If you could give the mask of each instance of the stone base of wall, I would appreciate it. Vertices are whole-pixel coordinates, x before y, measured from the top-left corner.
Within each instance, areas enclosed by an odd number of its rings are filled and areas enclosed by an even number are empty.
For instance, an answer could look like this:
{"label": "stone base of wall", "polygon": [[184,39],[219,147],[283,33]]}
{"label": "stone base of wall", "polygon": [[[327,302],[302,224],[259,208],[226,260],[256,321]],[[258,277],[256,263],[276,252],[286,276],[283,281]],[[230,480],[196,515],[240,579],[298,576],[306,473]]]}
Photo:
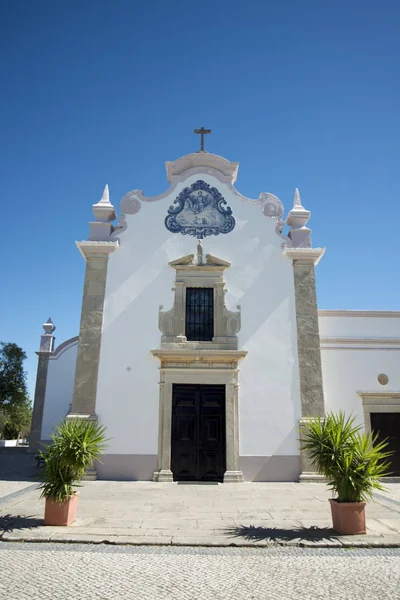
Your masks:
{"label": "stone base of wall", "polygon": [[302,472],[299,479],[300,483],[325,483],[328,481],[324,476],[320,475],[315,472],[309,471],[311,472]]}
{"label": "stone base of wall", "polygon": [[[299,481],[301,470],[300,456],[241,456],[239,460],[240,469],[243,474],[244,481],[266,482],[283,481],[295,482]],[[152,481],[157,465],[157,455],[128,455],[110,454],[102,456],[102,463],[96,463],[97,480],[131,481]]]}
{"label": "stone base of wall", "polygon": [[281,456],[239,456],[239,465],[244,477],[245,481],[263,482],[284,481],[298,482],[301,471],[301,461],[300,456]]}
{"label": "stone base of wall", "polygon": [[97,480],[133,481],[152,481],[154,472],[157,467],[157,455],[146,455],[134,454],[130,455],[120,454],[109,454],[101,457],[101,462],[96,463]]}

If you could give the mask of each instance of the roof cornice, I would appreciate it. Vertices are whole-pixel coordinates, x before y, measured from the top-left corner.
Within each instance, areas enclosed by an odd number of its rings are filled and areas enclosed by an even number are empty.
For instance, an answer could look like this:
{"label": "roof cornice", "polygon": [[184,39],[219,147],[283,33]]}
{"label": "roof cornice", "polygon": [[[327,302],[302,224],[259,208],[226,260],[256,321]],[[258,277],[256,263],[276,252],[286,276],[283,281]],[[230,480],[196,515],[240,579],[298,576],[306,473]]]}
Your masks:
{"label": "roof cornice", "polygon": [[119,245],[118,241],[109,242],[105,241],[80,241],[75,243],[86,262],[87,258],[103,258],[111,253],[117,249]]}
{"label": "roof cornice", "polygon": [[317,311],[319,317],[351,317],[382,318],[400,318],[400,311],[366,310],[347,310],[335,309],[329,310],[325,309],[321,309]]}
{"label": "roof cornice", "polygon": [[324,248],[301,248],[285,247],[283,252],[289,259],[298,261],[307,262],[313,262],[316,266],[324,254],[326,249]]}

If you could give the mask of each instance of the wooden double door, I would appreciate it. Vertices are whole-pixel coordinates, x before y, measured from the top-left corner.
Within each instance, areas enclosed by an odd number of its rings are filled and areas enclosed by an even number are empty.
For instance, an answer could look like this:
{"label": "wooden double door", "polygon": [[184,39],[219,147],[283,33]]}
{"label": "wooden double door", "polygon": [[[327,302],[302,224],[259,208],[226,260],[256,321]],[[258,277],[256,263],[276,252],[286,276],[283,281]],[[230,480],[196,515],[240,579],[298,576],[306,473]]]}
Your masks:
{"label": "wooden double door", "polygon": [[226,467],[225,403],[225,385],[187,385],[175,384],[173,388],[172,405],[171,460],[171,468],[175,481],[222,481]]}
{"label": "wooden double door", "polygon": [[390,463],[390,476],[400,476],[400,413],[371,413],[371,428],[373,433],[378,435],[378,441],[386,440],[388,443],[386,450],[394,453],[386,460]]}

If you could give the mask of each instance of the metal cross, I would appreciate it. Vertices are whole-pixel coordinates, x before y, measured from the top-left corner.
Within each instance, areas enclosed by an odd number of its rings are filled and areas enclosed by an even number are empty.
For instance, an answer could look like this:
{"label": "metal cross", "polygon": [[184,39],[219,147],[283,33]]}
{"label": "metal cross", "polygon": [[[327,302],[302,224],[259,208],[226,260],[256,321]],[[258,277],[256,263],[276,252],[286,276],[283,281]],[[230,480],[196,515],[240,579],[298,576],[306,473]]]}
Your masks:
{"label": "metal cross", "polygon": [[202,129],[194,129],[194,133],[196,134],[200,134],[201,136],[200,148],[200,152],[204,152],[204,135],[207,134],[211,134],[211,129],[206,129],[203,127],[200,128]]}

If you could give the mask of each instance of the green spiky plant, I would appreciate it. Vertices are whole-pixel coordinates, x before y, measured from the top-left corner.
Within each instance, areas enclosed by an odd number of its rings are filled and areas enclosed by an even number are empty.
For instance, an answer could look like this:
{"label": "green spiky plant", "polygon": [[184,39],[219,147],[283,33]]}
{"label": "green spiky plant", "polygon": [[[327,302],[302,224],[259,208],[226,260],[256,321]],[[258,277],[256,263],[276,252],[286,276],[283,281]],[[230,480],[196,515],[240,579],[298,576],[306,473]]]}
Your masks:
{"label": "green spiky plant", "polygon": [[42,482],[39,487],[41,491],[41,496],[57,502],[64,502],[74,493],[73,486],[78,485],[87,470],[103,453],[107,445],[104,426],[100,426],[96,421],[91,421],[67,419],[57,426],[52,437],[53,445],[48,445],[40,455],[44,462],[42,474]]}
{"label": "green spiky plant", "polygon": [[355,425],[355,418],[347,417],[340,411],[337,415],[330,413],[323,418],[318,417],[312,418],[301,427],[301,449],[307,452],[318,473],[328,479],[328,487],[336,494],[338,502],[357,502],[366,501],[371,498],[375,490],[385,491],[380,478],[389,475],[390,464],[386,459],[393,453],[384,450],[387,446],[387,441],[378,441],[377,435],[361,432],[361,427]]}

